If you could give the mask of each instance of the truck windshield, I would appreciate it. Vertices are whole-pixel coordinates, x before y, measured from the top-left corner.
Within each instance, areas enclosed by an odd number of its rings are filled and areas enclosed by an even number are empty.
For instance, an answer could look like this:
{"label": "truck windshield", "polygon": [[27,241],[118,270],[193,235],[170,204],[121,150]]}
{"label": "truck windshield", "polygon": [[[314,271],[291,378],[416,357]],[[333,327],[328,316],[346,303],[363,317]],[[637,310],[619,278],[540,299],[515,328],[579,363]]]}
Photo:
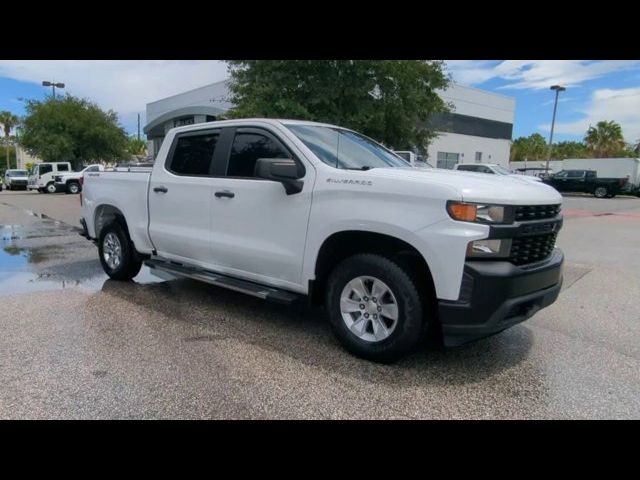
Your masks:
{"label": "truck windshield", "polygon": [[298,124],[290,124],[286,127],[293,132],[307,147],[325,163],[335,168],[344,169],[367,170],[372,168],[409,167],[405,161],[389,150],[364,136],[351,131],[338,128],[321,126]]}
{"label": "truck windshield", "polygon": [[7,176],[11,177],[13,176],[17,177],[22,176],[27,176],[28,174],[29,173],[25,170],[8,170],[7,172]]}

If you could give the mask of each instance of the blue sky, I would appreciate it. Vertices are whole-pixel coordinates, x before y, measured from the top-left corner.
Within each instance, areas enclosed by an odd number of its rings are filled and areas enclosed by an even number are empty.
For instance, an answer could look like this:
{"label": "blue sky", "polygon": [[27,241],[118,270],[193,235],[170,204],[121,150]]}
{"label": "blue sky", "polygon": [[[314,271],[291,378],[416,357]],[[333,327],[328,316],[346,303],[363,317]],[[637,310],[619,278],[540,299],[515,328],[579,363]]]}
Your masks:
{"label": "blue sky", "polygon": [[[516,61],[486,60],[446,61],[448,71],[456,82],[514,97],[516,101],[516,112],[514,126],[514,138],[537,132],[547,137],[553,109],[553,93],[548,86],[559,83],[567,86],[567,91],[561,93],[554,140],[580,140],[589,125],[601,120],[615,120],[621,124],[627,141],[634,142],[640,139],[640,61],[564,61],[556,60]],[[144,126],[146,103],[226,78],[227,72],[225,62],[208,60],[202,61],[14,61],[0,61],[0,110],[8,110],[22,116],[24,108],[19,98],[41,99],[52,90],[41,86],[41,80],[61,81],[66,84],[65,92],[92,99],[103,108],[115,110],[128,133],[135,133],[137,114],[141,113],[141,121]]]}

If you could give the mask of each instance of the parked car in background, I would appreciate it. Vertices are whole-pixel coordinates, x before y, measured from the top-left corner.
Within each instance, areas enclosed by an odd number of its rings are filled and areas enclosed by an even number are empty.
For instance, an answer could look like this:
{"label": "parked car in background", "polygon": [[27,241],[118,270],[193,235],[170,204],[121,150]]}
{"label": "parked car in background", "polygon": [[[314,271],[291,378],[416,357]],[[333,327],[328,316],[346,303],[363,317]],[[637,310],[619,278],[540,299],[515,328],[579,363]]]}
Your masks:
{"label": "parked car in background", "polygon": [[592,170],[564,170],[543,179],[543,182],[553,187],[560,192],[577,192],[590,193],[599,198],[612,198],[624,190],[628,181],[628,177],[622,178],[599,178],[596,171]]}
{"label": "parked car in background", "polygon": [[460,163],[455,165],[453,169],[459,171],[463,171],[499,175],[504,176],[508,176],[527,179],[528,181],[535,182],[541,182],[541,179],[537,177],[527,176],[514,173],[501,165],[488,163]]}
{"label": "parked car in background", "polygon": [[60,192],[62,191],[71,194],[76,194],[80,192],[82,187],[80,178],[87,172],[96,172],[105,170],[103,165],[95,164],[86,167],[79,172],[73,172],[66,174],[55,175],[54,179],[56,191]]}
{"label": "parked car in background", "polygon": [[83,235],[96,242],[102,267],[113,280],[130,280],[138,274],[143,262],[155,269],[209,283],[264,299],[289,304],[305,298],[313,305],[325,305],[333,332],[351,353],[384,363],[397,359],[420,344],[428,334],[444,336],[445,345],[454,346],[498,332],[523,321],[556,300],[562,284],[563,254],[554,245],[562,224],[561,195],[551,187],[516,176],[462,174],[443,169],[408,168],[406,161],[376,142],[356,132],[336,126],[302,121],[265,119],[241,119],[184,126],[169,130],[152,168],[86,173],[81,198]]}
{"label": "parked car in background", "polygon": [[36,190],[41,193],[56,193],[55,176],[61,174],[66,174],[72,172],[71,164],[68,162],[46,162],[37,164],[34,166],[29,175],[28,186],[26,187],[30,190]]}
{"label": "parked car in background", "polygon": [[27,170],[14,169],[10,169],[5,172],[4,179],[4,184],[7,190],[16,190],[21,189],[26,190],[28,182],[28,174]]}

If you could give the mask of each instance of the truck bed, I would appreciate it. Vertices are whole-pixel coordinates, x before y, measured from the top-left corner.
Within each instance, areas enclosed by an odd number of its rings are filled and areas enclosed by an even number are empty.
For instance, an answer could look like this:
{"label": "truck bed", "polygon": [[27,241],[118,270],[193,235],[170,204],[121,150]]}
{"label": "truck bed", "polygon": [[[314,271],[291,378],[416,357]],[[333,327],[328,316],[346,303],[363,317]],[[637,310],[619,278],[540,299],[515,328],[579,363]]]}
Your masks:
{"label": "truck bed", "polygon": [[95,206],[102,204],[112,205],[121,212],[127,220],[130,235],[138,251],[142,253],[150,252],[153,248],[148,233],[148,191],[151,174],[151,168],[138,168],[125,171],[109,171],[88,173],[84,176],[82,197],[83,209],[83,215],[87,222],[88,233],[92,238],[96,238],[96,230],[95,221],[96,215]]}

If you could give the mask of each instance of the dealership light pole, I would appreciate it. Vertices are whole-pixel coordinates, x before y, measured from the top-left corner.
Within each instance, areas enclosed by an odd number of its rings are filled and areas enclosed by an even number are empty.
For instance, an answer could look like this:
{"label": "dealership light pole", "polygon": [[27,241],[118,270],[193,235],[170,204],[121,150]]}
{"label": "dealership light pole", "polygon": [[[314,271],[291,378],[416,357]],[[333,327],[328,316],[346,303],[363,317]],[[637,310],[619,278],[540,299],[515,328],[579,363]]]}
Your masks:
{"label": "dealership light pole", "polygon": [[566,90],[566,88],[562,86],[558,85],[554,85],[550,87],[551,90],[555,90],[556,94],[555,95],[555,99],[553,113],[549,143],[549,149],[548,156],[546,164],[546,169],[545,174],[548,174],[549,170],[549,163],[551,159],[552,154],[553,142],[553,137],[557,106],[559,93]]}
{"label": "dealership light pole", "polygon": [[53,91],[53,98],[55,99],[56,96],[55,91],[56,88],[64,88],[66,84],[62,83],[58,83],[46,81],[42,81],[42,86],[49,87],[47,86],[51,86]]}

